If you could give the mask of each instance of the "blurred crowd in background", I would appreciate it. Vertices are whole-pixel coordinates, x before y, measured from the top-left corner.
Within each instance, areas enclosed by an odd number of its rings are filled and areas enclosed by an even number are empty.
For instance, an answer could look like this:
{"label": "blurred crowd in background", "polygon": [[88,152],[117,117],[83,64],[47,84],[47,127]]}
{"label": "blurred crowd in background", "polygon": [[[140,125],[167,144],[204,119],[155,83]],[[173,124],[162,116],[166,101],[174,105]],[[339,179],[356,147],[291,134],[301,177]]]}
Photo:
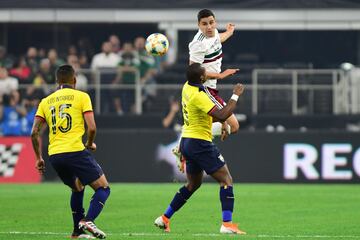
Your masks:
{"label": "blurred crowd in background", "polygon": [[[24,55],[14,56],[7,52],[6,47],[0,46],[0,135],[11,136],[29,135],[39,101],[48,94],[56,90],[55,70],[62,64],[71,64],[77,73],[76,89],[90,93],[94,90],[90,86],[96,83],[91,71],[106,69],[112,73],[101,79],[100,84],[118,85],[123,84],[134,84],[138,75],[142,85],[156,85],[156,75],[174,62],[171,58],[171,49],[167,57],[160,58],[148,55],[144,48],[146,41],[144,37],[136,37],[133,42],[121,42],[118,36],[112,35],[99,47],[101,52],[95,53],[89,45],[80,43],[69,46],[66,53],[58,53],[56,49],[47,49],[30,46]],[[115,88],[108,92],[110,97],[108,111],[120,115],[134,112],[134,90],[120,91]],[[148,91],[143,92],[143,99],[148,103],[157,95],[150,86]]]}

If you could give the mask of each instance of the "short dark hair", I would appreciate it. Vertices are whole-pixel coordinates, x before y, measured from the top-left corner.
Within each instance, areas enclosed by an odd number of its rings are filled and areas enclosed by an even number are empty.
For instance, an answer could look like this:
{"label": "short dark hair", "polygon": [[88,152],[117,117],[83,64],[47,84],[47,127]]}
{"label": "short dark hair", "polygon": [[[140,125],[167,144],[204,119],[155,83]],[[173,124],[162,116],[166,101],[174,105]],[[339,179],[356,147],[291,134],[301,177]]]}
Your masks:
{"label": "short dark hair", "polygon": [[205,70],[201,65],[200,63],[194,63],[189,66],[188,66],[186,75],[189,82],[190,83],[196,84],[200,84],[201,82],[201,76],[204,74]]}
{"label": "short dark hair", "polygon": [[203,9],[199,11],[197,16],[198,20],[199,23],[202,18],[206,18],[212,16],[215,18],[215,16],[213,12],[211,10],[207,9]]}
{"label": "short dark hair", "polygon": [[69,65],[65,64],[67,65],[62,65],[57,69],[56,74],[57,82],[60,84],[67,84],[65,83],[72,84],[73,82],[73,80],[75,75],[75,71],[71,65]]}

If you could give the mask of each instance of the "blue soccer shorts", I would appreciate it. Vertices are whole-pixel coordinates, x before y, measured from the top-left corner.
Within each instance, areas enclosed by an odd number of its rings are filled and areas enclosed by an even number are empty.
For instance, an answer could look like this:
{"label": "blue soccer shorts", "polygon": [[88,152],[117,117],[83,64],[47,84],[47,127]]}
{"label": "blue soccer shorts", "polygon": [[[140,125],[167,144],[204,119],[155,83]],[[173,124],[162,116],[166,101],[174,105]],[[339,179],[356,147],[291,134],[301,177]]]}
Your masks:
{"label": "blue soccer shorts", "polygon": [[180,145],[180,150],[182,154],[186,160],[186,169],[187,173],[191,174],[195,174],[199,173],[204,170],[209,176],[225,165],[224,159],[217,147],[211,142],[199,139],[187,138],[182,138]]}
{"label": "blue soccer shorts", "polygon": [[75,179],[78,178],[83,185],[87,185],[93,182],[103,175],[103,171],[93,156],[89,151],[90,150],[84,149],[86,150],[75,152],[63,153],[51,155],[49,158],[51,164],[63,182],[67,185],[72,188],[74,187]]}

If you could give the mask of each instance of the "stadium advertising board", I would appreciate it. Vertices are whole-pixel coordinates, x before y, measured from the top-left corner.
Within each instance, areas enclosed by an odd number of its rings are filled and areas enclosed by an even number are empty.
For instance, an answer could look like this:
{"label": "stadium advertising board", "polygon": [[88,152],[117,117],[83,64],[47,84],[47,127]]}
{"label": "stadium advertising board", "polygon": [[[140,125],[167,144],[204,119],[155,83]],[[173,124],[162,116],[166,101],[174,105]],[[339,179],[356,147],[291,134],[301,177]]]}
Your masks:
{"label": "stadium advertising board", "polygon": [[[231,136],[224,142],[215,141],[229,166],[235,182],[278,183],[327,183],[339,183],[360,182],[360,134],[340,132],[307,132],[303,133],[297,132],[269,133],[265,132],[239,132],[238,134]],[[121,131],[99,131],[96,142],[98,146],[96,157],[111,182],[162,182],[183,181],[186,177],[178,171],[171,150],[177,143],[177,135],[170,131],[160,130],[138,131],[125,130]],[[52,173],[48,166],[47,173]],[[48,175],[47,180],[53,177]],[[211,181],[209,177],[205,181]]]}
{"label": "stadium advertising board", "polygon": [[31,141],[30,137],[0,137],[0,183],[36,183],[40,182],[40,176],[35,168],[35,156],[32,148]]}
{"label": "stadium advertising board", "polygon": [[260,182],[264,183],[271,182],[301,182],[308,183],[331,182],[338,183],[359,182],[360,178],[360,135],[355,133],[333,132],[309,132],[303,133],[297,132],[275,133],[258,132],[254,133],[248,132],[238,133],[236,140],[232,140],[219,144],[225,156],[231,157],[228,161],[232,171],[234,179],[243,182]]}
{"label": "stadium advertising board", "polygon": [[[321,145],[320,150],[311,144],[303,143],[289,143],[284,145],[284,179],[297,180],[300,171],[306,179],[313,180],[323,179],[324,180],[349,180],[360,176],[360,148],[354,149],[353,145],[349,143],[325,143]],[[321,169],[317,169],[315,166],[316,161],[320,161]]]}

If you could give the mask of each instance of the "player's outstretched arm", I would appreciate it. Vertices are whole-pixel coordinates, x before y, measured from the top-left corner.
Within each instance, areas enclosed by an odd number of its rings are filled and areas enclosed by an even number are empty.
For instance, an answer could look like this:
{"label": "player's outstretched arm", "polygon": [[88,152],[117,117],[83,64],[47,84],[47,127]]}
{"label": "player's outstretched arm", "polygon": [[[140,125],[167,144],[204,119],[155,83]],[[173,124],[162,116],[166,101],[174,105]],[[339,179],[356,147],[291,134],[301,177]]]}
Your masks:
{"label": "player's outstretched arm", "polygon": [[96,149],[96,145],[94,142],[96,134],[96,125],[93,112],[85,112],[84,115],[85,122],[87,126],[87,140],[85,146],[87,148],[90,150],[95,151]]}
{"label": "player's outstretched arm", "polygon": [[231,76],[238,72],[240,70],[238,69],[227,69],[221,73],[206,72],[206,79],[223,79],[229,76]]}
{"label": "player's outstretched arm", "polygon": [[220,36],[221,43],[225,42],[228,39],[233,35],[235,29],[235,25],[232,23],[228,23],[226,27],[226,31],[222,33],[219,34]]}
{"label": "player's outstretched arm", "polygon": [[243,85],[238,83],[234,87],[232,96],[225,107],[221,109],[217,109],[215,106],[209,113],[209,115],[216,119],[223,122],[231,116],[236,106],[237,101],[239,96],[243,93],[244,89],[244,87]]}
{"label": "player's outstretched arm", "polygon": [[44,119],[39,117],[35,117],[34,122],[31,133],[32,145],[35,153],[36,159],[36,169],[40,172],[38,173],[43,174],[45,171],[45,163],[42,157],[41,144],[41,132],[43,125],[45,121]]}
{"label": "player's outstretched arm", "polygon": [[[229,76],[231,76],[238,72],[241,69],[227,69],[221,73],[211,72],[206,71],[205,75],[206,79],[223,79]],[[189,62],[189,66],[190,65],[196,62],[194,62],[190,60]],[[199,63],[201,64],[200,61]]]}

